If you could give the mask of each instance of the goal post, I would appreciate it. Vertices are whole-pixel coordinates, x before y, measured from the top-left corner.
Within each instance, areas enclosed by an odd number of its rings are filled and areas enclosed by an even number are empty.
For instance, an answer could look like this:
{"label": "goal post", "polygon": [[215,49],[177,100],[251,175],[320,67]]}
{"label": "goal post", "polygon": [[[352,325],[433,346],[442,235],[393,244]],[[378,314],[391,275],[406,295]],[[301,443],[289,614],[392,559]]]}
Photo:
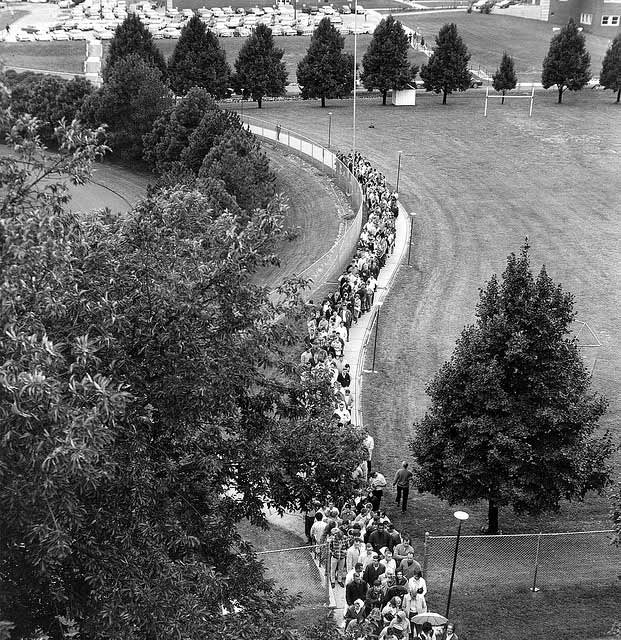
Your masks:
{"label": "goal post", "polygon": [[529,100],[529,117],[532,117],[532,113],[533,109],[535,90],[533,85],[530,95],[496,95],[494,94],[490,95],[489,91],[489,87],[486,87],[486,91],[484,109],[484,117],[487,117],[488,107],[488,101],[491,99],[503,99],[507,100],[512,99],[525,99]]}

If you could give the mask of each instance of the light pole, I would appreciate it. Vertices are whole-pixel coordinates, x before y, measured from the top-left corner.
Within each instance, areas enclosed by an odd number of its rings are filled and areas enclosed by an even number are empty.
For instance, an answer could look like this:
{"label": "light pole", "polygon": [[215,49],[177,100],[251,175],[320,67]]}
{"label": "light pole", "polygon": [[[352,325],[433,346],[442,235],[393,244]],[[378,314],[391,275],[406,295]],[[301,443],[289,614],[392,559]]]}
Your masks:
{"label": "light pole", "polygon": [[352,158],[354,161],[356,150],[356,104],[357,66],[357,14],[358,16],[357,7],[358,7],[357,0],[354,0],[354,58],[353,81],[353,120],[352,149]]}
{"label": "light pole", "polygon": [[459,522],[457,535],[456,539],[454,555],[448,597],[445,617],[448,619],[449,617],[451,598],[454,580],[460,536],[461,532],[462,523],[469,518],[469,514],[463,511],[456,511],[453,515]]}
{"label": "light pole", "polygon": [[375,366],[376,352],[378,332],[381,308],[383,304],[383,301],[377,301],[375,305],[377,309],[376,315],[376,319],[374,341],[373,354],[371,371],[374,372],[375,370]]}
{"label": "light pole", "polygon": [[329,119],[328,130],[328,148],[332,147],[331,146],[331,128],[332,112],[328,112]]}
{"label": "light pole", "polygon": [[408,267],[411,266],[410,261],[411,253],[411,249],[413,233],[413,222],[416,215],[416,213],[414,212],[409,212],[410,220],[410,231],[409,240],[408,257],[408,261],[407,263]]}
{"label": "light pole", "polygon": [[396,183],[396,188],[395,190],[398,194],[399,190],[400,175],[401,165],[402,151],[398,151],[398,165]]}

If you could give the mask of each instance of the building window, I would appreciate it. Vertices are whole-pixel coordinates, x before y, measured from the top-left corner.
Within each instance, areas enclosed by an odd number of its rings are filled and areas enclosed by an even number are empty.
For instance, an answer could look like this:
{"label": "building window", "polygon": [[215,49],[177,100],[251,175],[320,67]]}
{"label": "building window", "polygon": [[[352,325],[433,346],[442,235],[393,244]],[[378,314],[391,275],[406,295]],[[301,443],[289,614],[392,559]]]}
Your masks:
{"label": "building window", "polygon": [[601,23],[602,26],[618,26],[620,23],[620,16],[602,16]]}
{"label": "building window", "polygon": [[610,24],[614,26],[618,26],[619,25],[620,17],[618,16],[611,16]]}
{"label": "building window", "polygon": [[586,25],[591,25],[592,23],[592,14],[588,13],[582,13],[580,19],[580,23]]}

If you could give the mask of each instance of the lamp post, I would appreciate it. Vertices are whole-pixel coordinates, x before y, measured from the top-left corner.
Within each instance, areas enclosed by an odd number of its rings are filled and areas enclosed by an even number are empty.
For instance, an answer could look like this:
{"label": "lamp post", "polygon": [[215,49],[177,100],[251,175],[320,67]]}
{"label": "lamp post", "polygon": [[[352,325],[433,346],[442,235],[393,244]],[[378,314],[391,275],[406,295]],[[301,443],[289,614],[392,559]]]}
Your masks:
{"label": "lamp post", "polygon": [[353,130],[352,137],[352,159],[355,159],[356,147],[356,105],[357,65],[357,6],[358,8],[357,0],[354,0],[354,58],[353,81],[353,121],[352,126]]}
{"label": "lamp post", "polygon": [[378,332],[381,308],[383,304],[383,301],[377,301],[375,305],[377,309],[376,316],[376,320],[374,340],[373,354],[371,371],[374,372],[375,370],[375,366],[376,352]]}
{"label": "lamp post", "polygon": [[398,151],[398,165],[396,183],[396,187],[395,191],[398,193],[399,192],[400,172],[401,168],[402,150]]}
{"label": "lamp post", "polygon": [[331,128],[332,112],[328,112],[329,119],[328,128],[328,148],[332,147],[331,146]]}
{"label": "lamp post", "polygon": [[416,218],[416,213],[414,212],[409,212],[410,220],[410,231],[409,240],[408,255],[408,259],[407,263],[408,267],[411,266],[410,261],[411,253],[411,249],[413,233],[413,223],[415,216]]}
{"label": "lamp post", "polygon": [[461,532],[462,523],[469,518],[469,514],[463,511],[456,511],[453,515],[459,522],[455,546],[453,562],[450,583],[447,604],[445,617],[448,619],[449,617],[451,598],[454,580],[460,536]]}

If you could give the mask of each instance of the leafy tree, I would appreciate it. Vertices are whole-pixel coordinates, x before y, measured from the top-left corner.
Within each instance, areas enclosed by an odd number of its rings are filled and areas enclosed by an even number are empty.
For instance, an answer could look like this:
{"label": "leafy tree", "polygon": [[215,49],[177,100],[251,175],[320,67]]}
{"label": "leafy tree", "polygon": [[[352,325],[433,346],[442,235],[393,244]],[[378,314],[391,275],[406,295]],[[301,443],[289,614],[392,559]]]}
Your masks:
{"label": "leafy tree", "polygon": [[83,120],[92,125],[106,124],[108,128],[108,141],[114,152],[124,159],[141,159],[143,155],[143,136],[151,131],[156,120],[162,112],[167,112],[172,105],[172,98],[159,70],[146,62],[138,54],[130,54],[117,62],[101,88],[87,99],[81,113]]}
{"label": "leafy tree", "polygon": [[458,32],[455,23],[443,25],[435,39],[436,45],[427,64],[422,65],[420,73],[427,91],[432,91],[436,93],[443,92],[443,99],[442,104],[446,104],[447,96],[456,90],[465,91],[470,87],[471,77],[468,67],[470,55]]}
{"label": "leafy tree", "polygon": [[279,199],[257,212],[242,229],[228,211],[215,218],[200,191],[184,186],[156,190],[130,212],[73,215],[68,209],[64,174],[79,183],[89,178],[91,161],[103,152],[98,135],[76,126],[58,129],[60,154],[48,157],[36,140],[37,121],[24,119],[8,125],[14,155],[0,159],[0,322],[4,329],[0,341],[0,609],[10,615],[18,637],[30,637],[38,628],[55,640],[64,635],[56,616],[67,618],[67,627],[95,640],[177,637],[212,640],[235,636],[241,627],[255,637],[290,638],[283,610],[292,603],[263,578],[261,567],[235,530],[242,517],[262,524],[265,501],[279,509],[304,508],[312,498],[353,491],[350,470],[362,452],[360,435],[334,424],[325,438],[326,406],[312,399],[329,397],[329,386],[319,378],[299,384],[289,377],[285,354],[301,309],[295,294],[302,281],[285,282],[283,303],[273,303],[251,280],[258,266],[278,259],[271,252],[283,229],[284,209]]}
{"label": "leafy tree", "polygon": [[165,78],[167,72],[165,59],[155,44],[150,32],[135,13],[129,13],[122,23],[116,27],[114,36],[110,43],[103,71],[104,82],[108,79],[115,65],[122,59],[131,54],[136,54],[149,64],[156,67]]}
{"label": "leafy tree", "polygon": [[285,88],[287,81],[287,73],[285,65],[282,61],[284,50],[276,47],[271,29],[263,24],[259,24],[253,31],[242,47],[235,62],[235,75],[233,79],[233,85],[237,92],[241,91],[244,97],[250,97],[257,102],[259,109],[262,105],[262,97],[267,96],[285,96]]}
{"label": "leafy tree", "polygon": [[410,446],[420,465],[420,488],[452,503],[489,500],[489,532],[498,532],[498,507],[511,505],[516,512],[538,513],[558,510],[562,499],[582,499],[588,490],[600,490],[607,484],[610,470],[606,460],[614,448],[608,435],[597,437],[594,433],[606,408],[606,400],[590,390],[590,378],[570,331],[575,315],[572,296],[554,283],[543,267],[537,277],[531,273],[527,243],[519,256],[510,254],[501,283],[494,275],[481,292],[476,312],[476,323],[464,329],[450,360],[444,364],[428,386],[432,405],[416,428],[416,434]]}
{"label": "leafy tree", "polygon": [[586,49],[585,37],[579,30],[572,18],[552,39],[548,52],[543,62],[542,79],[542,85],[546,90],[553,85],[557,85],[558,93],[558,104],[561,104],[564,90],[577,91],[585,87],[591,78],[590,69],[590,55]]}
{"label": "leafy tree", "polygon": [[499,92],[502,92],[501,104],[504,104],[505,92],[514,89],[517,85],[517,77],[515,73],[514,62],[513,58],[503,51],[503,56],[499,67],[493,76],[493,80],[492,84],[494,89]]}
{"label": "leafy tree", "polygon": [[621,32],[614,39],[607,51],[602,64],[599,81],[604,88],[617,92],[616,102],[619,103],[621,96]]}
{"label": "leafy tree", "polygon": [[214,178],[221,179],[224,183],[228,192],[235,197],[237,204],[248,213],[257,208],[265,207],[274,195],[275,191],[275,174],[271,171],[267,158],[260,148],[259,144],[255,138],[245,130],[241,129],[237,131],[229,130],[216,141],[213,147],[205,157],[199,172],[199,178]]}
{"label": "leafy tree", "polygon": [[25,78],[12,89],[10,102],[13,112],[17,115],[29,114],[38,119],[41,127],[39,132],[43,139],[49,142],[54,138],[54,131],[59,122],[63,118],[69,122],[76,118],[85,100],[94,91],[91,83],[85,79],[77,77],[69,81],[53,76],[31,76]]}
{"label": "leafy tree", "polygon": [[216,98],[224,98],[227,94],[230,82],[230,68],[226,61],[226,53],[221,47],[217,37],[210,31],[206,31],[206,24],[197,16],[193,16],[182,29],[181,34],[169,62],[169,71],[171,87],[176,94],[183,95],[194,87],[203,87]]}
{"label": "leafy tree", "polygon": [[380,22],[373,33],[373,37],[366,52],[363,57],[363,71],[361,75],[361,79],[365,87],[369,90],[376,88],[382,93],[383,106],[386,104],[387,92],[391,89],[405,89],[418,72],[418,66],[408,63],[409,39],[400,22],[390,16]]}
{"label": "leafy tree", "polygon": [[321,98],[321,107],[325,107],[325,100],[331,98],[341,98],[349,95],[352,89],[353,65],[353,56],[343,53],[344,39],[326,17],[319,23],[312,36],[310,45],[304,58],[298,63],[297,72],[297,80],[301,87],[301,95],[303,99]]}

